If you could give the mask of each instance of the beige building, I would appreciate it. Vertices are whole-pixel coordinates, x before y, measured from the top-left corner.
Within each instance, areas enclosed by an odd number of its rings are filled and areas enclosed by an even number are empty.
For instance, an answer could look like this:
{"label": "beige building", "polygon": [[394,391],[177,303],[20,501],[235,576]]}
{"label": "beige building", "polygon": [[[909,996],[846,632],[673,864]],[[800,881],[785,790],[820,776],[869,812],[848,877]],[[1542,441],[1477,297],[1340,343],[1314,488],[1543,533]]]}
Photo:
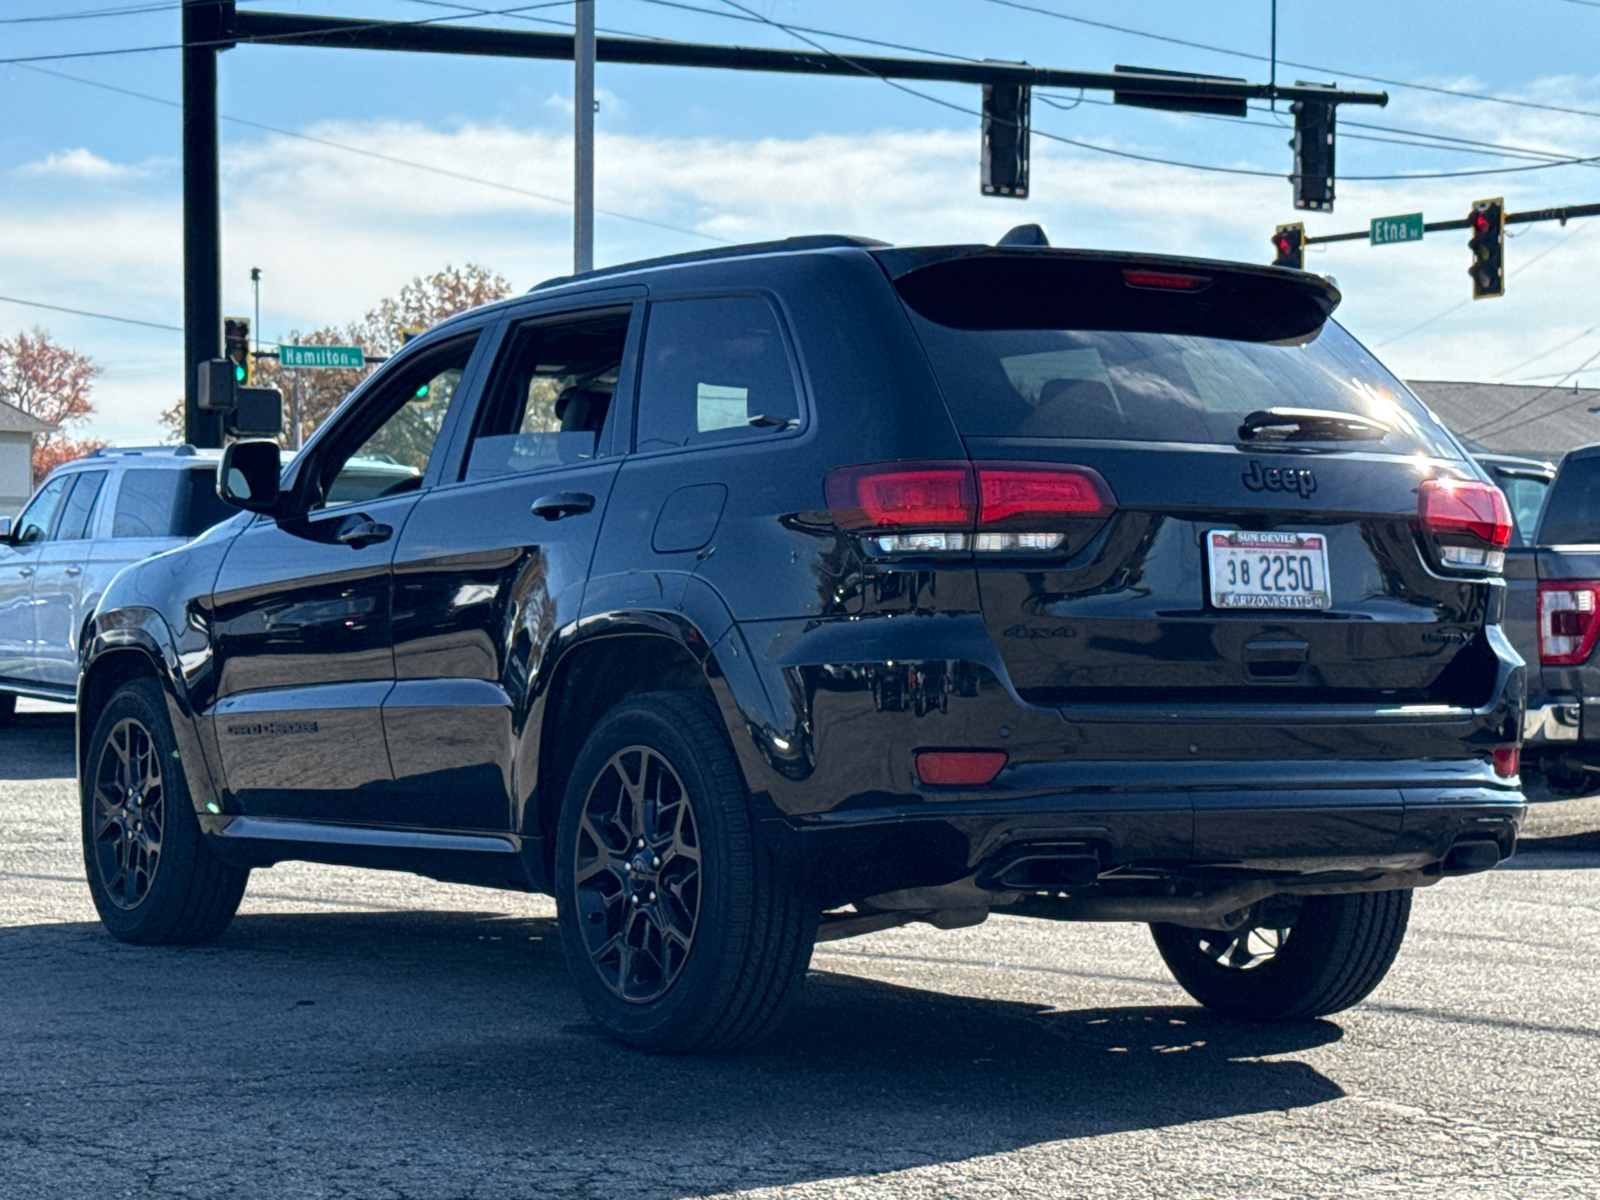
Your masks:
{"label": "beige building", "polygon": [[32,492],[31,455],[35,436],[55,428],[8,403],[0,400],[0,516],[17,516]]}

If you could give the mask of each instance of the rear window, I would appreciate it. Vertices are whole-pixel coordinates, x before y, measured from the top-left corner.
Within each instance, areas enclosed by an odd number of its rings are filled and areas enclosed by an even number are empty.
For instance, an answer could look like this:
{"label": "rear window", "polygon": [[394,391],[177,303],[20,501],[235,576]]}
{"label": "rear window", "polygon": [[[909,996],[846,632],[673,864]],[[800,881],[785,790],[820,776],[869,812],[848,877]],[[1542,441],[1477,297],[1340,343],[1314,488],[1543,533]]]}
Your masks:
{"label": "rear window", "polygon": [[[993,252],[915,268],[894,279],[962,434],[978,436],[1093,439],[1238,444],[1245,416],[1272,408],[1316,409],[1378,420],[1393,430],[1380,440],[1363,440],[1360,448],[1458,459],[1461,453],[1413,395],[1328,316],[1339,296],[1326,281],[1296,273],[1183,260],[1060,252],[1043,256]],[[1323,440],[1304,430],[1291,435],[1296,442]]]}
{"label": "rear window", "polygon": [[211,467],[179,470],[159,469],[130,469],[124,475],[119,489],[113,523],[112,537],[192,538],[236,512],[220,500],[215,491],[215,470]]}
{"label": "rear window", "polygon": [[1377,419],[1395,430],[1380,441],[1359,444],[1386,452],[1456,458],[1460,455],[1417,400],[1344,330],[1329,320],[1317,334],[1292,344],[1251,342],[1171,333],[1020,329],[955,329],[912,315],[958,427],[964,435],[1039,438],[1092,438],[1222,444],[1240,443],[1239,425],[1248,413],[1275,407],[1327,410]]}
{"label": "rear window", "polygon": [[1600,544],[1600,457],[1575,458],[1570,456],[1563,464],[1548,494],[1545,510],[1538,531],[1539,545]]}

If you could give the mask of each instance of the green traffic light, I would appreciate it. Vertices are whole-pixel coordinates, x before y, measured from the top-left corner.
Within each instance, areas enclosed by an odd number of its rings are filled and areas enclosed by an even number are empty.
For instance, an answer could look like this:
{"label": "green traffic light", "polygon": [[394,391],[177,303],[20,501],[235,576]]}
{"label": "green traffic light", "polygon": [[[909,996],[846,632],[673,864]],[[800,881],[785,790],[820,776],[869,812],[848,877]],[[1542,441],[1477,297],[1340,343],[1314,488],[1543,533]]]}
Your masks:
{"label": "green traffic light", "polygon": [[428,396],[429,392],[429,384],[424,383],[416,392],[414,397],[419,398],[424,398]]}
{"label": "green traffic light", "polygon": [[241,384],[245,383],[247,375],[246,367],[242,364],[235,363],[235,377],[236,383]]}

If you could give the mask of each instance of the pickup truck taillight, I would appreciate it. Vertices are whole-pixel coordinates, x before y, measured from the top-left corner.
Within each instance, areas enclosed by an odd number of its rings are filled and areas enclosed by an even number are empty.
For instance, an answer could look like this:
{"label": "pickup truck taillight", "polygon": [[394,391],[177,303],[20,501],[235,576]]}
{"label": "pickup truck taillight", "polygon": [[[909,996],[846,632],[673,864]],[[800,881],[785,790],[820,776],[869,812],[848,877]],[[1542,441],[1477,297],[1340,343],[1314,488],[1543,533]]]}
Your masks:
{"label": "pickup truck taillight", "polygon": [[1580,665],[1589,658],[1600,632],[1600,581],[1562,581],[1540,582],[1538,590],[1538,623],[1541,665],[1552,666]]}
{"label": "pickup truck taillight", "polygon": [[886,555],[914,555],[977,552],[1045,553],[1059,549],[1066,541],[1069,523],[1106,518],[1117,504],[1109,487],[1099,474],[1088,467],[1020,462],[935,462],[917,461],[842,467],[828,474],[824,485],[827,504],[840,528],[863,535],[868,551]]}
{"label": "pickup truck taillight", "polygon": [[1445,480],[1434,479],[1421,482],[1418,494],[1418,512],[1421,529],[1431,536],[1440,564],[1449,568],[1499,573],[1503,568],[1505,553],[1512,531],[1512,515],[1506,498],[1497,486],[1479,481]]}

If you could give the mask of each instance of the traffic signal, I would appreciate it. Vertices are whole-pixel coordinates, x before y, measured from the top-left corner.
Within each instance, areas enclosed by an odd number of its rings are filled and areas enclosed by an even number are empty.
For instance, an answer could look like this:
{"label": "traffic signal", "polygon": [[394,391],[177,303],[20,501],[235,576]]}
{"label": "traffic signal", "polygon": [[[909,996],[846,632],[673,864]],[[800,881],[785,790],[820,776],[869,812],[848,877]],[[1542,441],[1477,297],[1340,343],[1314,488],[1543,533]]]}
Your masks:
{"label": "traffic signal", "polygon": [[1335,104],[1326,101],[1300,100],[1290,105],[1295,117],[1295,132],[1291,143],[1295,154],[1294,173],[1291,177],[1294,187],[1294,208],[1332,212],[1335,193]]}
{"label": "traffic signal", "polygon": [[1299,222],[1277,226],[1272,240],[1277,255],[1272,265],[1300,270],[1304,270],[1304,225]]}
{"label": "traffic signal", "polygon": [[238,386],[248,386],[250,379],[250,322],[248,318],[234,317],[224,317],[224,356],[233,363],[235,381]]}
{"label": "traffic signal", "polygon": [[1474,299],[1503,296],[1504,292],[1504,198],[1476,201],[1469,217],[1470,239],[1469,244],[1474,256],[1469,272],[1472,278]]}
{"label": "traffic signal", "polygon": [[1031,87],[1027,85],[996,83],[983,85],[983,124],[981,190],[983,195],[1027,199],[1029,187],[1029,132]]}

